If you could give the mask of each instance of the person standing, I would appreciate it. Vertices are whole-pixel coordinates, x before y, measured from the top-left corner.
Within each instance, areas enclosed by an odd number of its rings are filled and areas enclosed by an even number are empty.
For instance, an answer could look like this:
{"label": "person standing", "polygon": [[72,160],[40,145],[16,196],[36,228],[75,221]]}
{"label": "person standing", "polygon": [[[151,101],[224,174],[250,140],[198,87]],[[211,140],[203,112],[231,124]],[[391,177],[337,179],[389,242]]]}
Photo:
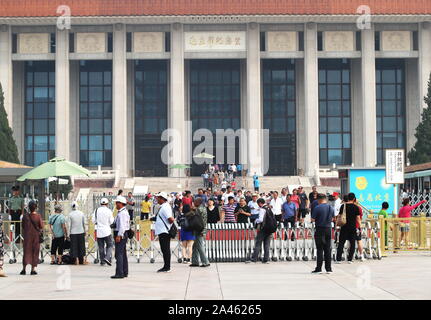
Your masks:
{"label": "person standing", "polygon": [[20,190],[19,186],[13,186],[11,190],[12,190],[12,196],[9,200],[9,209],[10,219],[13,223],[15,230],[15,239],[16,243],[20,243],[21,237],[21,217],[24,212],[24,201],[23,196],[22,198],[20,194]]}
{"label": "person standing", "polygon": [[128,193],[127,202],[127,210],[129,214],[130,219],[130,223],[133,224],[134,222],[134,212],[135,200],[133,197],[132,191]]}
{"label": "person standing", "polygon": [[349,193],[347,197],[347,203],[342,204],[340,210],[340,214],[343,214],[345,207],[346,209],[346,224],[341,227],[340,231],[339,242],[338,246],[337,251],[336,263],[341,263],[341,258],[343,253],[346,240],[348,240],[350,244],[349,252],[347,259],[349,263],[353,263],[353,257],[355,252],[356,238],[357,233],[356,228],[357,223],[360,223],[360,212],[358,207],[354,203],[356,198],[354,193]]}
{"label": "person standing", "polygon": [[234,197],[232,196],[227,197],[228,203],[223,205],[222,210],[222,215],[221,219],[223,223],[236,223],[235,215],[234,212],[236,207],[234,201]]}
{"label": "person standing", "polygon": [[[165,192],[161,192],[157,194],[157,200],[160,208],[157,214],[153,219],[155,219],[155,233],[157,237],[158,235],[161,250],[163,255],[164,266],[156,272],[171,272],[170,267],[171,254],[170,243],[171,238],[169,234],[169,230],[174,222],[172,208],[167,202],[168,197]],[[191,199],[191,194],[188,190],[188,194],[186,191],[186,197],[183,198],[183,208],[187,203],[184,205],[184,198]]]}
{"label": "person standing", "polygon": [[262,248],[262,243],[264,247],[264,254],[262,262],[266,264],[269,260],[270,243],[272,235],[271,233],[266,233],[263,229],[263,223],[265,219],[265,215],[267,214],[267,208],[265,205],[265,200],[260,197],[257,201],[259,208],[257,209],[259,216],[255,221],[258,232],[255,241],[255,247],[250,261],[245,262],[252,262],[256,263]]}
{"label": "person standing", "polygon": [[146,195],[144,199],[141,203],[141,215],[140,219],[143,220],[147,220],[149,219],[149,215],[151,211],[152,204],[150,200],[148,195]]}
{"label": "person standing", "polygon": [[74,201],[71,206],[72,210],[69,215],[68,228],[67,228],[70,235],[71,247],[70,254],[73,261],[75,265],[82,264],[88,264],[84,258],[86,254],[85,241],[85,234],[86,230],[85,221],[85,217],[84,213],[78,210],[78,204]]}
{"label": "person standing", "polygon": [[333,192],[332,196],[334,197],[334,213],[336,217],[339,214],[342,203],[342,201],[338,192]]}
{"label": "person standing", "polygon": [[[387,202],[383,202],[382,204],[382,208],[378,213],[378,217],[383,216],[384,219],[388,218],[388,215],[387,211],[389,207],[389,203]],[[385,222],[385,230],[384,234],[385,240],[385,246],[389,245],[388,244],[388,225],[386,221]]]}
{"label": "person standing", "polygon": [[0,277],[6,277],[6,275],[3,269],[4,263],[4,240],[3,223],[3,219],[1,214],[0,216]]}
{"label": "person standing", "polygon": [[205,237],[207,230],[207,211],[202,202],[202,198],[196,198],[194,201],[194,208],[195,214],[200,215],[203,221],[204,229],[199,233],[195,233],[195,240],[193,244],[192,257],[192,262],[189,267],[195,267],[199,266],[199,262],[199,259],[202,264],[200,266],[203,267],[209,267],[210,265],[208,258],[205,253]]}
{"label": "person standing", "polygon": [[112,237],[112,233],[111,226],[114,221],[113,213],[108,207],[109,202],[107,198],[102,198],[100,203],[100,207],[95,210],[92,217],[92,220],[95,225],[96,231],[97,242],[99,251],[100,263],[102,266],[106,264],[111,267],[112,263],[112,250],[114,246]]}
{"label": "person standing", "polygon": [[[298,210],[300,207],[301,200],[298,194],[298,189],[294,188],[296,189],[293,189],[291,197],[291,200],[296,206]],[[300,219],[299,215],[298,218],[299,219]]]}
{"label": "person standing", "polygon": [[40,215],[37,211],[37,205],[35,201],[30,201],[28,205],[29,213],[23,215],[22,219],[23,243],[24,254],[23,255],[23,268],[20,274],[25,276],[26,272],[26,267],[29,263],[31,266],[31,275],[37,275],[36,268],[39,262],[40,242],[40,235],[44,228],[42,219]]}
{"label": "person standing", "polygon": [[207,211],[207,222],[210,223],[218,223],[219,220],[220,222],[220,216],[219,209],[216,205],[215,207],[215,202],[213,198],[210,198],[208,201],[208,205],[206,209]]}
{"label": "person standing", "polygon": [[[408,198],[404,198],[402,202],[403,206],[399,209],[398,218],[407,218],[411,217],[411,212],[415,209],[427,201],[423,200],[412,206],[408,205],[410,204],[410,199]],[[401,226],[400,228],[401,230],[400,245],[402,245],[403,238],[407,247],[408,243],[410,227],[410,220],[401,220],[401,222],[400,220]]]}
{"label": "person standing", "polygon": [[317,200],[318,195],[317,188],[316,186],[312,186],[312,192],[310,192],[309,197],[308,196],[310,205],[316,200]]}
{"label": "person standing", "polygon": [[282,208],[282,215],[284,224],[286,231],[289,227],[289,223],[291,224],[291,228],[294,228],[295,226],[297,214],[297,210],[296,206],[291,200],[291,195],[287,193],[286,198],[286,202],[283,203]]}
{"label": "person standing", "polygon": [[255,174],[253,177],[253,181],[254,191],[258,193],[259,193],[260,185],[259,177]]}
{"label": "person standing", "polygon": [[279,192],[275,191],[274,190],[272,198],[270,202],[270,208],[271,208],[275,218],[277,222],[281,222],[282,218],[282,210],[283,202],[281,198],[279,198],[278,193]]}
{"label": "person standing", "polygon": [[316,268],[311,272],[314,274],[318,273],[322,273],[322,269],[323,261],[325,261],[325,265],[326,273],[332,273],[331,262],[331,243],[332,223],[334,216],[334,210],[327,202],[327,197],[323,194],[319,194],[317,199],[319,204],[313,211],[311,217],[311,221],[315,223],[315,240],[317,252],[317,263]]}
{"label": "person standing", "polygon": [[257,218],[259,217],[259,213],[257,209],[259,208],[259,206],[257,202],[258,196],[257,192],[252,195],[252,197],[251,201],[248,202],[248,205],[251,211],[250,222],[253,223],[254,223]]}
{"label": "person standing", "polygon": [[51,265],[57,264],[62,265],[62,257],[64,249],[65,236],[67,235],[66,223],[64,215],[62,213],[62,208],[60,205],[56,205],[54,209],[54,214],[50,216],[48,221],[50,228],[50,230],[53,236],[51,247]]}
{"label": "person standing", "polygon": [[309,208],[308,198],[306,194],[303,190],[303,188],[301,185],[298,189],[298,195],[300,200],[299,207],[299,215],[301,219],[301,221],[303,221],[308,213],[308,206]]}
{"label": "person standing", "polygon": [[251,211],[249,206],[247,204],[244,197],[242,196],[239,200],[238,204],[234,211],[234,212],[236,216],[237,223],[243,223],[245,224],[249,222],[249,219],[251,215]]}
{"label": "person standing", "polygon": [[127,202],[126,198],[122,196],[118,196],[115,200],[115,205],[118,212],[114,222],[115,227],[114,230],[115,248],[116,270],[115,275],[111,276],[111,279],[122,279],[128,276],[128,262],[126,246],[128,237],[128,230],[130,230],[130,216],[126,208]]}
{"label": "person standing", "polygon": [[192,231],[183,229],[183,221],[188,218],[189,215],[194,214],[194,212],[191,212],[191,209],[189,205],[185,205],[186,206],[182,207],[183,211],[178,217],[178,220],[181,227],[182,227],[180,231],[180,236],[182,247],[183,264],[184,263],[190,263],[191,261],[193,244],[196,238]]}

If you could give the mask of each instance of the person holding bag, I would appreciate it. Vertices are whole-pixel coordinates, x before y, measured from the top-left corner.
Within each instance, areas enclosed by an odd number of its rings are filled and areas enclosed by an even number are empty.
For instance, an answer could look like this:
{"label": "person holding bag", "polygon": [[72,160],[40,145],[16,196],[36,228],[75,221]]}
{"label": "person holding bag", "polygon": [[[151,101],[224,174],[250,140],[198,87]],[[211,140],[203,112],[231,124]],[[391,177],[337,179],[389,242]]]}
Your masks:
{"label": "person holding bag", "polygon": [[43,240],[43,235],[42,233],[44,228],[42,219],[40,215],[37,211],[37,205],[35,201],[30,201],[28,205],[29,211],[31,213],[24,214],[22,220],[22,228],[24,240],[23,247],[24,251],[23,260],[23,268],[19,275],[26,275],[26,267],[29,263],[32,266],[31,275],[37,275],[36,268],[39,262],[39,256],[41,240]]}
{"label": "person holding bag", "polygon": [[55,213],[50,216],[48,222],[50,226],[50,230],[53,236],[51,247],[51,265],[57,264],[60,265],[62,264],[62,257],[64,249],[65,237],[67,234],[66,223],[65,218],[62,213],[62,208],[60,205],[56,205],[54,209]]}
{"label": "person holding bag", "polygon": [[192,255],[192,250],[193,244],[196,239],[195,235],[194,235],[192,230],[188,230],[187,227],[188,223],[187,222],[188,216],[194,214],[191,210],[190,205],[184,205],[182,208],[182,212],[178,218],[179,223],[181,227],[180,233],[180,237],[182,246],[183,263],[190,263]]}
{"label": "person holding bag", "polygon": [[175,237],[176,231],[172,209],[168,202],[168,197],[165,192],[161,192],[157,194],[157,202],[160,206],[159,210],[156,216],[150,220],[155,221],[155,233],[157,237],[158,235],[161,250],[163,255],[164,266],[156,272],[170,272],[170,265],[171,255],[170,242],[171,238]]}

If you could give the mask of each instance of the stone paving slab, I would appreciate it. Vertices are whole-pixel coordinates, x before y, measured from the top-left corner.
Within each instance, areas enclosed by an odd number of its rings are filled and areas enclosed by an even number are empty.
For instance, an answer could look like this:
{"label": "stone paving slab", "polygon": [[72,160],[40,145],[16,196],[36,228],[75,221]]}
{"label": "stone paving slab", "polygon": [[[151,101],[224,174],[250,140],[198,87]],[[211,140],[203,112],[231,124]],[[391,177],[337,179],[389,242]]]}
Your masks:
{"label": "stone paving slab", "polygon": [[374,260],[350,264],[344,263],[333,266],[334,274],[314,275],[310,273],[315,267],[315,261],[273,262],[267,265],[260,263],[253,264],[237,263],[213,263],[209,268],[191,268],[185,264],[172,263],[172,273],[157,274],[156,270],[162,266],[159,259],[154,265],[147,262],[130,262],[130,277],[123,280],[113,280],[109,278],[114,272],[114,267],[94,265],[80,266],[52,266],[46,263],[39,266],[37,276],[19,276],[20,264],[5,265],[8,278],[0,278],[0,300],[17,299],[41,299],[45,300],[62,299],[76,299],[80,300],[95,299],[109,300],[114,299],[173,300],[221,300],[225,299],[250,300],[266,300],[270,299],[283,300],[293,299],[306,300],[335,300],[346,299],[351,300],[372,299],[387,300],[410,299],[431,299],[431,253],[406,253],[389,256],[380,261]]}

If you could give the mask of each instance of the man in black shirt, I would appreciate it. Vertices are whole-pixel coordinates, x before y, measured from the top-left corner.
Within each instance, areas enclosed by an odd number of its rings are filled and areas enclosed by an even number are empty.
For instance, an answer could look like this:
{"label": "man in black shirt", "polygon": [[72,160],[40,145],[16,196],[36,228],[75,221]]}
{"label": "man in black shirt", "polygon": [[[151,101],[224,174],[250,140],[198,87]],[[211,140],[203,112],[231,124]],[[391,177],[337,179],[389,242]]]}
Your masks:
{"label": "man in black shirt", "polygon": [[308,199],[306,194],[303,190],[303,188],[301,185],[298,189],[298,195],[300,199],[299,214],[301,219],[304,219],[306,216],[308,212],[309,202],[308,204]]}
{"label": "man in black shirt", "polygon": [[348,193],[348,202],[342,205],[340,209],[339,214],[344,214],[344,207],[346,208],[345,212],[346,216],[346,224],[341,227],[339,241],[337,251],[336,263],[341,263],[341,259],[344,248],[344,245],[347,239],[349,241],[350,245],[349,253],[347,258],[349,263],[352,263],[353,257],[354,256],[356,239],[355,240],[356,232],[356,226],[357,222],[360,223],[360,212],[358,206],[355,205],[354,202],[356,198],[354,193]]}
{"label": "man in black shirt", "polygon": [[315,186],[312,187],[312,191],[309,195],[309,200],[310,206],[316,199],[317,201],[317,194],[318,196],[317,187]]}
{"label": "man in black shirt", "polygon": [[328,274],[332,272],[331,265],[331,247],[332,223],[334,216],[334,209],[328,205],[326,195],[322,194],[319,194],[317,200],[319,204],[313,209],[311,216],[311,221],[315,223],[315,239],[317,251],[317,264],[316,269],[311,273],[315,274],[318,273],[322,273],[323,258],[325,261],[325,269]]}

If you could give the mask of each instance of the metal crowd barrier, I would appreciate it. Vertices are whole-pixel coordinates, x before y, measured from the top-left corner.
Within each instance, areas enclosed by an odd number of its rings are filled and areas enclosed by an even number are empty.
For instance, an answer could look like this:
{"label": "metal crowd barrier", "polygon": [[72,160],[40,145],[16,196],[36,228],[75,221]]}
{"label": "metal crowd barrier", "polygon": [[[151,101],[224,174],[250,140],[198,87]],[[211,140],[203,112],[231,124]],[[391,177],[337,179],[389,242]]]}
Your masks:
{"label": "metal crowd barrier", "polygon": [[[206,236],[206,253],[210,262],[242,262],[250,260],[254,249],[257,232],[252,223],[218,223],[214,224],[208,224]],[[281,223],[271,239],[270,250],[270,260],[275,261],[307,261],[316,259],[316,250],[314,238],[314,224],[306,222],[302,224],[298,223],[285,225]],[[385,250],[397,243],[390,239],[396,239],[397,227],[402,219],[369,219],[364,221],[361,229],[362,235],[364,258],[369,259],[381,259]],[[163,260],[158,238],[155,234],[154,229],[155,224],[149,220],[141,221],[137,216],[131,228],[135,231],[135,237],[128,241],[127,249],[129,253],[129,258],[135,259],[137,263],[146,261],[152,263]],[[18,221],[3,221],[5,240],[5,262],[8,258],[10,263],[16,263],[23,257],[22,236],[16,236],[16,225],[22,223]],[[410,218],[412,227],[419,235],[414,237],[416,249],[430,249],[430,243],[429,232],[431,228],[431,219],[421,218]],[[89,218],[86,235],[86,260],[96,264],[100,262],[95,226]],[[44,221],[44,241],[41,245],[40,256],[40,263],[50,260],[50,251],[52,239],[48,223]],[[180,263],[183,261],[180,231],[177,237],[171,241],[171,256]],[[333,226],[332,231],[332,256],[334,261],[338,245],[339,231]],[[347,255],[349,245],[348,240],[345,244],[343,261]],[[390,227],[386,231],[381,229],[382,224]],[[355,258],[359,258],[359,254],[356,248]],[[384,236],[385,231],[389,237]]]}

